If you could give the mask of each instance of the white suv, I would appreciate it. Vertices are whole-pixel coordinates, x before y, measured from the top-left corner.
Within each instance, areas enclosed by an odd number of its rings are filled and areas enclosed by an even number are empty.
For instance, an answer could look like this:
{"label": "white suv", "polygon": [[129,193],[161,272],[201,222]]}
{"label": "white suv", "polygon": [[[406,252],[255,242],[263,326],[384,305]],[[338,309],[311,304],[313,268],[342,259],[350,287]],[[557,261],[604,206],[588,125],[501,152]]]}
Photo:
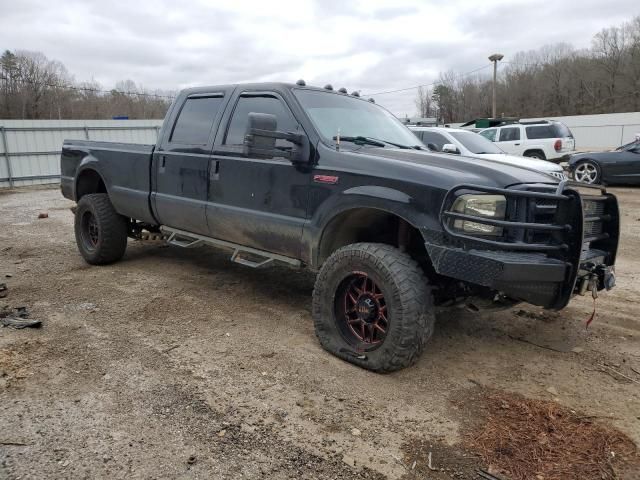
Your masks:
{"label": "white suv", "polygon": [[547,160],[560,160],[567,159],[570,154],[575,153],[575,141],[573,135],[567,126],[559,121],[541,121],[523,122],[503,125],[482,130],[480,134],[495,143],[504,151],[511,154]]}
{"label": "white suv", "polygon": [[430,150],[444,153],[461,155],[469,157],[473,157],[537,170],[551,175],[560,180],[568,179],[563,170],[558,164],[538,159],[509,155],[479,134],[467,130],[451,128],[409,126],[409,128]]}

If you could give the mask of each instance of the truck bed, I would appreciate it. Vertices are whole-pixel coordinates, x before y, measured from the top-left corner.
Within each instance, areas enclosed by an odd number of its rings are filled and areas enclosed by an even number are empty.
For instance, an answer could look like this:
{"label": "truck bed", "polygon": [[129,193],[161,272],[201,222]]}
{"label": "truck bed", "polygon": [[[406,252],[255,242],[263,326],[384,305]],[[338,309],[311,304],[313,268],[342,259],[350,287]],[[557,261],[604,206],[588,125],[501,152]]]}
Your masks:
{"label": "truck bed", "polygon": [[97,171],[103,179],[105,189],[116,211],[125,216],[146,222],[155,223],[149,200],[151,185],[151,161],[155,145],[79,140],[64,140],[61,158],[61,187],[63,195],[67,198],[76,201],[78,197],[78,190],[83,188],[83,182],[93,182],[88,173],[83,178],[83,171],[88,168]]}

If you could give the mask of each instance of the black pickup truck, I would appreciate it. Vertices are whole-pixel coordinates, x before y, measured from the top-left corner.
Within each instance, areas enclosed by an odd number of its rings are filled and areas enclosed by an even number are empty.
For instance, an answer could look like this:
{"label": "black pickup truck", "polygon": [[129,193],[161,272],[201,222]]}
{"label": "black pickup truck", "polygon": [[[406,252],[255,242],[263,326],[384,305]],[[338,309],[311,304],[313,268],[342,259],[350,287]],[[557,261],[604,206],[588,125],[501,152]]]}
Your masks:
{"label": "black pickup truck", "polygon": [[233,260],[254,268],[277,262],[318,272],[311,305],[317,336],[325,350],[362,367],[381,372],[397,370],[413,363],[432,334],[436,310],[462,305],[475,310],[508,307],[522,301],[552,309],[563,309],[574,295],[611,288],[619,233],[618,200],[602,188],[569,183],[533,170],[472,158],[447,156],[428,151],[404,125],[385,109],[343,89],[308,87],[301,81],[296,84],[268,83],[191,88],[181,92],[168,111],[156,146],[73,140],[64,141],[61,162],[63,196],[76,201],[75,230],[78,249],[89,264],[105,264],[119,260],[125,253],[128,238],[143,239],[153,235],[181,248],[207,244],[231,249]]}

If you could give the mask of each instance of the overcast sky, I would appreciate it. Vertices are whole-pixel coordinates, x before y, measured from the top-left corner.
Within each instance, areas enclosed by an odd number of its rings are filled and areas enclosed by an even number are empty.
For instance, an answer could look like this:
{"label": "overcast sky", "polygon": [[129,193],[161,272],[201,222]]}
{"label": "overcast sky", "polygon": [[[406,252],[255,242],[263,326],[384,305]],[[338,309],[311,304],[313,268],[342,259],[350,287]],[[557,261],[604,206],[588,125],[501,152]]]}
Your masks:
{"label": "overcast sky", "polygon": [[[41,51],[50,58],[61,61],[78,82],[94,79],[110,89],[117,80],[130,79],[149,88],[175,90],[186,86],[255,81],[294,81],[303,77],[309,84],[343,86],[366,94],[429,83],[437,79],[439,72],[451,69],[466,72],[488,64],[487,56],[496,51],[505,54],[505,61],[517,51],[535,49],[545,44],[568,41],[578,48],[589,46],[592,36],[602,28],[618,24],[640,14],[639,0],[549,0],[432,0],[415,1],[393,0],[198,1],[104,0],[0,0],[0,49]],[[376,96],[376,100],[398,115],[414,114],[414,91]]]}

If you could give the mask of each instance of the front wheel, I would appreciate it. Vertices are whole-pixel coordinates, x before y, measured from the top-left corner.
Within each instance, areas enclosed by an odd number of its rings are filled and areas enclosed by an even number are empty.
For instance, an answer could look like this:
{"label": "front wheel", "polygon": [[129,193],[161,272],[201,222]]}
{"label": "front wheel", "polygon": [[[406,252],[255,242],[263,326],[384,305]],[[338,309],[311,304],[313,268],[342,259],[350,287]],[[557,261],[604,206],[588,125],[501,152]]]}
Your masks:
{"label": "front wheel", "polygon": [[591,184],[595,184],[600,182],[600,170],[597,164],[589,160],[585,160],[578,163],[575,169],[574,173],[574,177],[576,181],[583,183]]}
{"label": "front wheel", "polygon": [[120,259],[125,253],[127,242],[127,219],[116,212],[111,203],[107,194],[88,194],[82,197],[78,202],[75,214],[75,235],[78,248],[82,256],[89,264],[100,265],[112,263]]}
{"label": "front wheel", "polygon": [[407,254],[389,245],[370,243],[358,243],[345,246],[333,253],[324,263],[317,278],[313,294],[312,310],[316,334],[323,348],[342,359],[364,368],[378,372],[390,372],[412,365],[422,352],[433,331],[435,320],[432,297],[427,280],[418,264]]}

